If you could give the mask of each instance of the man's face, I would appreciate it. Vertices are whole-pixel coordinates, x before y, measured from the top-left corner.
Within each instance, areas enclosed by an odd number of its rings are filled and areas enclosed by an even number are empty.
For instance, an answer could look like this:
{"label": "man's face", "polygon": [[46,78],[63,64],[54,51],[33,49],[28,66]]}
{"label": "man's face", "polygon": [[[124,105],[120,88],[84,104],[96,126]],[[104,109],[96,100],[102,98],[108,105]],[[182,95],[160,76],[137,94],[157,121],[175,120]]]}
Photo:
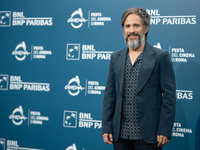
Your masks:
{"label": "man's face", "polygon": [[139,16],[135,14],[129,14],[124,23],[124,29],[123,27],[124,37],[126,42],[129,48],[136,49],[140,47],[143,43],[145,40],[145,34],[148,30],[149,29],[144,29],[144,27],[141,20]]}

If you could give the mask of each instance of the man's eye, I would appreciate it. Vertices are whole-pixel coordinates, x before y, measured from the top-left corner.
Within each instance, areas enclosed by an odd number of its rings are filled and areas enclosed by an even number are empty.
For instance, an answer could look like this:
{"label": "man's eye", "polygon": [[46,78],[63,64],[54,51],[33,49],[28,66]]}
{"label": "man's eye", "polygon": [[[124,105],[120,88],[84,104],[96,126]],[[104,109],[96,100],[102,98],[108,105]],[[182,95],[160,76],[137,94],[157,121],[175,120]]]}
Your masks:
{"label": "man's eye", "polygon": [[128,28],[131,26],[129,25],[124,26],[127,28]]}

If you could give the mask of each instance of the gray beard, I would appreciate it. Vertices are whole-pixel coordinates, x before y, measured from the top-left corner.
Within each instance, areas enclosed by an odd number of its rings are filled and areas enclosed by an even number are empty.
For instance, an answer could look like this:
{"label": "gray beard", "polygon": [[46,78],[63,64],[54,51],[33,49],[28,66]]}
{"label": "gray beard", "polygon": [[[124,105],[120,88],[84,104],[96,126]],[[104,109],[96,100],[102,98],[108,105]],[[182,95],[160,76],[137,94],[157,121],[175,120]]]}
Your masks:
{"label": "gray beard", "polygon": [[138,37],[138,40],[134,41],[129,41],[126,37],[126,40],[125,40],[128,47],[129,48],[133,49],[134,50],[138,48],[142,45],[145,40],[145,34],[143,34],[143,35]]}

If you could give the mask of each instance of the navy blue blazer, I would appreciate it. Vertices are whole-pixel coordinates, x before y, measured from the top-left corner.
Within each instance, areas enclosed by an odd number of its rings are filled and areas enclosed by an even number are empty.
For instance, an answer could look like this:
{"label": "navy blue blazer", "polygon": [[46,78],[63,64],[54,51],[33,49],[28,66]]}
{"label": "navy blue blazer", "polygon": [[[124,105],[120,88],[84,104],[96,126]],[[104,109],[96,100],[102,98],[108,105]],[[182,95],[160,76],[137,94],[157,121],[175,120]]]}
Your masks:
{"label": "navy blue blazer", "polygon": [[[136,99],[138,100],[139,114],[139,125],[142,137],[145,142],[150,143],[157,143],[157,135],[163,135],[171,138],[171,134],[174,121],[175,114],[176,100],[176,94],[175,77],[172,63],[168,52],[163,50],[158,49],[151,46],[146,42],[144,49],[143,58],[138,81],[138,85],[136,95]],[[113,135],[114,141],[117,141],[119,137],[121,117],[123,95],[124,81],[124,75],[126,58],[128,51],[128,47],[123,49],[112,53],[109,69],[109,71],[104,94],[103,106],[102,121],[102,134],[107,133],[112,133]]]}

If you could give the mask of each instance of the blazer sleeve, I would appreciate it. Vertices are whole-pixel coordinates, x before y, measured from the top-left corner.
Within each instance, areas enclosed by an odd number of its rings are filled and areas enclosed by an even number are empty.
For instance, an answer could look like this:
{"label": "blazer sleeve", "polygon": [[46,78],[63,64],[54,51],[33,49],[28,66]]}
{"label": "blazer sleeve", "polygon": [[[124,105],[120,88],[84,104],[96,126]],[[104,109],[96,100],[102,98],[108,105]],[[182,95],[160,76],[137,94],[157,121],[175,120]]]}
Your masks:
{"label": "blazer sleeve", "polygon": [[112,133],[112,126],[113,116],[115,108],[116,99],[115,82],[114,66],[113,57],[113,53],[111,56],[111,61],[110,61],[108,77],[107,79],[106,86],[104,94],[103,104],[102,121],[102,134],[107,133]]}
{"label": "blazer sleeve", "polygon": [[158,132],[157,134],[166,136],[171,139],[171,135],[174,121],[175,116],[176,104],[176,89],[175,76],[174,72],[173,67],[169,53],[166,51],[163,52],[160,58],[160,85],[162,93],[162,103],[161,110],[159,127]]}

